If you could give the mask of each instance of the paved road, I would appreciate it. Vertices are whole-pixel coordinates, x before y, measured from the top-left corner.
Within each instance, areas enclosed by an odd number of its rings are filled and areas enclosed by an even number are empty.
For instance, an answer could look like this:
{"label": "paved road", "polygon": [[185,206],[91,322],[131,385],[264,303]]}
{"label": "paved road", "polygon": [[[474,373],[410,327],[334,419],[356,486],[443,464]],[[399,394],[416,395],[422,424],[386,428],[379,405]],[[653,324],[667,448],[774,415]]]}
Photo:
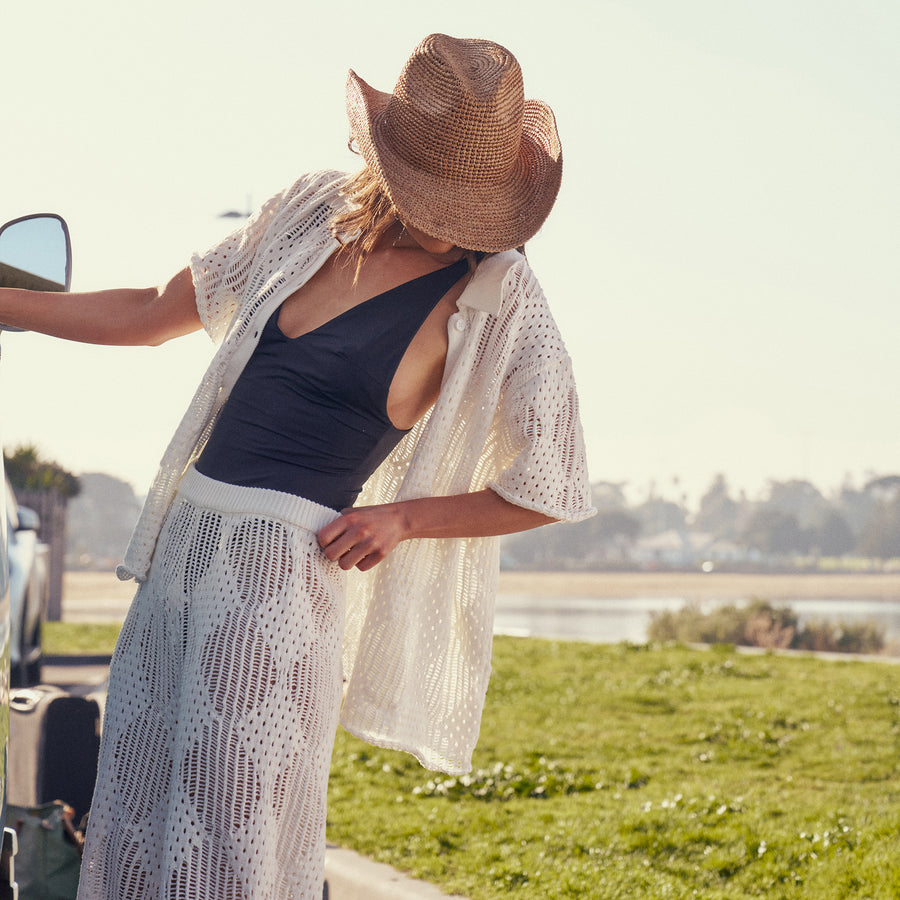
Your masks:
{"label": "paved road", "polygon": [[42,678],[44,683],[61,687],[78,694],[90,693],[103,690],[107,681],[109,661],[107,657],[46,657],[43,665]]}

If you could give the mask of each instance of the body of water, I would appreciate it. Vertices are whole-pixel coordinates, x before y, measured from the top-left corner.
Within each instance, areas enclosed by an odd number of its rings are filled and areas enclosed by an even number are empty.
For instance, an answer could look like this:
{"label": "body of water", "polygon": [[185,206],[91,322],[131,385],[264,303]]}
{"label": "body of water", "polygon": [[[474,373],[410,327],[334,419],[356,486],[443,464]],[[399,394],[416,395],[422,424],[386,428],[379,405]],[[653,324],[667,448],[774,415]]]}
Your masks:
{"label": "body of water", "polygon": [[[495,622],[495,634],[579,640],[603,643],[626,641],[643,644],[647,639],[647,630],[654,612],[677,611],[688,603],[683,597],[591,598],[500,594],[498,598]],[[886,644],[900,640],[900,601],[876,600],[801,600],[778,602],[775,606],[790,606],[798,615],[801,622],[822,621],[857,623],[872,621],[882,628]],[[699,605],[704,611],[715,607],[717,601],[705,601]]]}

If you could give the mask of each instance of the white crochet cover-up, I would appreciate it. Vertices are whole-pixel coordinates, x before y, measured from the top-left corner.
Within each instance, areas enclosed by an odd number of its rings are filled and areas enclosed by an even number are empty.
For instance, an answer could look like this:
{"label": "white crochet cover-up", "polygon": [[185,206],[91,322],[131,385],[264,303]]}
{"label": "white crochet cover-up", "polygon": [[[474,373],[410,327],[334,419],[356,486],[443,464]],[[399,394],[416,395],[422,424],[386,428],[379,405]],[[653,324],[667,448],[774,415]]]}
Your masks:
{"label": "white crochet cover-up", "polygon": [[[95,806],[88,832],[81,900],[121,900],[132,897],[312,900],[321,896],[325,780],[337,716],[341,668],[347,684],[339,719],[347,730],[375,744],[410,751],[427,767],[453,774],[469,771],[489,677],[498,558],[497,538],[406,541],[370,573],[347,572],[346,593],[314,541],[315,524],[271,510],[256,494],[232,509],[232,494],[217,489],[207,507],[197,501],[198,474],[192,468],[269,315],[336,251],[327,223],[344,202],[338,193],[347,176],[327,171],[302,178],[270,201],[241,229],[191,264],[198,307],[206,331],[220,345],[163,458],[119,572],[142,583],[114,659]],[[489,487],[509,501],[560,520],[577,521],[593,515],[572,365],[537,281],[523,257],[512,251],[482,261],[448,321],[448,354],[440,394],[434,408],[408,433],[366,485],[358,505],[463,493]],[[315,611],[328,608],[329,624],[324,628]]]}
{"label": "white crochet cover-up", "polygon": [[343,627],[345,573],[320,552],[314,534],[336,515],[333,511],[278,492],[222,485],[191,469],[167,518],[148,580],[141,585],[122,630],[111,667],[97,790],[89,823],[78,900],[321,900],[325,841],[326,787],[342,689],[340,650]]}
{"label": "white crochet cover-up", "polygon": [[[511,251],[482,260],[448,323],[448,355],[440,393],[434,408],[411,430],[368,482],[357,504],[466,493],[489,486],[508,501],[564,521],[579,521],[593,515],[575,382],[570,359],[536,277],[521,254]],[[406,541],[369,573],[350,572],[343,659],[347,688],[340,721],[346,729],[372,743],[411,752],[428,768],[454,774],[469,772],[489,677],[499,553],[497,537]],[[220,345],[162,459],[119,574],[140,581],[146,577],[161,526],[183,473],[201,452],[217,414],[253,350],[264,323],[279,304],[309,278],[338,246],[327,225],[344,203],[338,192],[348,176],[329,170],[304,176],[272,199],[236,233],[191,263],[199,311],[207,332]]]}

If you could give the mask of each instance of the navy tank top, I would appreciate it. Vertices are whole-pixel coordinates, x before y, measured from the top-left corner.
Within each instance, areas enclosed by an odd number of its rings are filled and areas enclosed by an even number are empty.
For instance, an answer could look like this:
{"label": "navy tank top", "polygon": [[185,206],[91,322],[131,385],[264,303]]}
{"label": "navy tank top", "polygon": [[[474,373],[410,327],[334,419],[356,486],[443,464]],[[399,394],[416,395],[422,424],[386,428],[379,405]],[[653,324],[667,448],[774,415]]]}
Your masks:
{"label": "navy tank top", "polygon": [[219,415],[211,435],[196,464],[197,470],[209,477],[235,485],[268,488],[301,496],[338,511],[353,505],[363,485],[406,432],[395,427],[387,415],[387,399],[392,379],[411,341],[431,311],[468,268],[466,259],[419,277],[358,304],[311,331],[292,340],[278,328],[279,307],[265,325],[258,344]]}

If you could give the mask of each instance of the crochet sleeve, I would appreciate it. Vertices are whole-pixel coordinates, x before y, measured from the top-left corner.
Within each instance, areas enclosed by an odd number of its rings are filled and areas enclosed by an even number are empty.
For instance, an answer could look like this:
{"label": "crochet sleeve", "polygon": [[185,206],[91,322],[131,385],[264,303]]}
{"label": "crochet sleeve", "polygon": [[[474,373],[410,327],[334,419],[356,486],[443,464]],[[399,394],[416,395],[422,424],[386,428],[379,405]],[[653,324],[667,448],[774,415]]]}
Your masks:
{"label": "crochet sleeve", "polygon": [[205,329],[215,343],[221,343],[238,306],[239,301],[248,280],[256,252],[268,227],[283,202],[283,195],[279,194],[268,201],[247,223],[203,254],[194,254],[190,264],[199,314]]}
{"label": "crochet sleeve", "polygon": [[[332,195],[345,176],[339,172],[323,171],[303,176],[287,189],[271,198],[245,225],[231,234],[204,254],[195,254],[190,262],[198,310],[205,329],[216,343],[221,343],[235,314],[242,302],[252,279],[259,280],[259,269],[264,263],[272,270],[272,255],[278,256],[285,244],[285,237],[297,237],[290,232],[300,221],[306,229],[315,225],[316,214],[327,208],[323,203],[323,198]],[[267,258],[264,251],[271,250]]]}
{"label": "crochet sleeve", "polygon": [[510,461],[489,486],[503,498],[517,505],[540,512],[558,520],[579,521],[591,517],[596,511],[592,506],[586,465],[584,440],[579,415],[578,398],[569,360],[566,356],[555,369],[544,367],[526,376],[507,393],[502,402],[501,452]]}
{"label": "crochet sleeve", "polygon": [[517,505],[540,512],[558,520],[581,521],[597,513],[592,505],[578,397],[571,362],[536,280],[527,270],[519,275],[524,281],[518,287],[525,299],[519,304],[516,344],[507,372],[497,411],[496,432],[498,437],[497,458],[501,461],[499,474],[488,485],[503,498]]}

